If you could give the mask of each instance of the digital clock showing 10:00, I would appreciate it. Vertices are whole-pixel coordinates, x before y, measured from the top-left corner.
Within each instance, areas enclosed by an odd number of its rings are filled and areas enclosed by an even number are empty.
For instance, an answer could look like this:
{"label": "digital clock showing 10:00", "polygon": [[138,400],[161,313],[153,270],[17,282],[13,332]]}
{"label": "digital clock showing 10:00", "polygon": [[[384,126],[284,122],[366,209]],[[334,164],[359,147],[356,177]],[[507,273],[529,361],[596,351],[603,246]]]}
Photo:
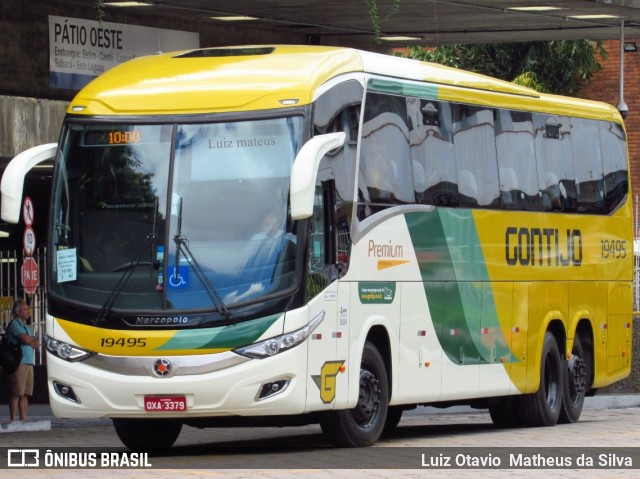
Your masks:
{"label": "digital clock showing 10:00", "polygon": [[121,144],[136,143],[140,142],[141,138],[141,134],[139,130],[131,130],[127,131],[110,131],[108,134],[108,144]]}

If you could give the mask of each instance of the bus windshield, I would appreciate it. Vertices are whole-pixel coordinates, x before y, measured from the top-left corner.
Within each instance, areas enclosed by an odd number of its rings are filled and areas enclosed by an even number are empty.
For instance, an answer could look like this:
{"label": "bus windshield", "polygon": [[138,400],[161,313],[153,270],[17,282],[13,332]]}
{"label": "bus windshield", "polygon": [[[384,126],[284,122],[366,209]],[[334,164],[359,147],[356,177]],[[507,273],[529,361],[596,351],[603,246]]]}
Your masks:
{"label": "bus windshield", "polygon": [[289,177],[293,161],[302,141],[302,117],[295,117],[206,124],[106,124],[71,122],[65,126],[55,175],[51,230],[51,298],[101,309],[102,313],[118,310],[123,314],[135,314],[147,311],[218,311],[292,291],[294,286],[297,237],[288,212]]}

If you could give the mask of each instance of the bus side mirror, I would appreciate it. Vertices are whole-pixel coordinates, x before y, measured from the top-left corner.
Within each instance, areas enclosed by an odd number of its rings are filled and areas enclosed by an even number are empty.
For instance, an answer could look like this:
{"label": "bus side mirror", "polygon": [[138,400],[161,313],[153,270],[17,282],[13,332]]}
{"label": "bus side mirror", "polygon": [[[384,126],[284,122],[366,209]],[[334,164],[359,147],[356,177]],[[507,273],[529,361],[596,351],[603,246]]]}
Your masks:
{"label": "bus side mirror", "polygon": [[316,179],[320,161],[326,153],[343,145],[345,141],[346,135],[343,131],[315,136],[302,146],[293,164],[290,182],[290,192],[291,216],[294,221],[311,217],[313,213],[313,209]]}
{"label": "bus side mirror", "polygon": [[49,160],[55,157],[57,149],[57,143],[50,143],[37,146],[24,151],[13,158],[7,166],[4,172],[0,184],[1,198],[0,202],[1,208],[0,218],[4,221],[15,224],[19,222],[22,207],[24,179],[29,170],[39,163]]}

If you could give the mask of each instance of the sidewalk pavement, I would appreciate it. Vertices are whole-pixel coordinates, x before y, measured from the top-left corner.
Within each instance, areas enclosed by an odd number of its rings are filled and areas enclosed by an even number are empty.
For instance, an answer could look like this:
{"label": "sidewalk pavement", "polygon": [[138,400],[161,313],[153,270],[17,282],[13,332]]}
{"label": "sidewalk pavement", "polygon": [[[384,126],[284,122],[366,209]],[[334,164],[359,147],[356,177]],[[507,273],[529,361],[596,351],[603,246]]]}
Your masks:
{"label": "sidewalk pavement", "polygon": [[[29,431],[45,431],[57,428],[69,428],[107,426],[111,424],[110,419],[68,419],[58,418],[54,416],[48,404],[29,404],[29,420],[10,422],[8,412],[8,404],[0,405],[0,434]],[[635,407],[640,407],[640,394],[611,394],[585,398],[584,409],[615,409]],[[448,408],[420,407],[413,410],[406,411],[405,415],[410,416],[436,414],[467,413],[481,411],[467,406],[456,406]]]}

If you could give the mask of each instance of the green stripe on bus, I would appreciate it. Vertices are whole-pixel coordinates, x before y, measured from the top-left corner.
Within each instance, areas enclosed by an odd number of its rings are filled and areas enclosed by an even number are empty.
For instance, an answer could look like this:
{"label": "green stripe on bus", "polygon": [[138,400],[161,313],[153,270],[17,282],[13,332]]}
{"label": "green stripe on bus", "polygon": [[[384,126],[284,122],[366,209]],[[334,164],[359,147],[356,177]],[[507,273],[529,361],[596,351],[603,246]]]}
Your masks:
{"label": "green stripe on bus", "polygon": [[216,349],[232,349],[250,344],[256,341],[277,319],[281,317],[281,314],[277,314],[233,325],[206,329],[198,329],[180,330],[174,336],[161,346],[155,349],[160,350]]}
{"label": "green stripe on bus", "polygon": [[397,81],[393,81],[378,79],[370,79],[368,82],[368,90],[375,92],[414,97],[432,99],[438,99],[438,88],[436,85],[426,84],[406,83]]}
{"label": "green stripe on bus", "polygon": [[471,211],[459,209],[438,209],[432,212],[409,213],[405,216],[417,258],[435,330],[443,349],[451,361],[458,364],[476,364],[497,363],[502,357],[507,363],[513,359],[501,329],[485,263]]}

